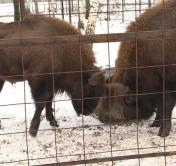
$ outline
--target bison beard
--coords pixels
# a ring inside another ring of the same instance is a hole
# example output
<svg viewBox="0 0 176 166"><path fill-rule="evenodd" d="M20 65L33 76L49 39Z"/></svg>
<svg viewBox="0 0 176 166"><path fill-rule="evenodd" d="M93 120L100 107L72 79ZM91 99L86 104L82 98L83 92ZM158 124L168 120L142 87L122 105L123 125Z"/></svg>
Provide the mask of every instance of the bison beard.
<svg viewBox="0 0 176 166"><path fill-rule="evenodd" d="M40 38L40 37L44 38L50 36L57 36L80 35L82 34L71 25L64 21L58 19L41 16L27 16L23 21L4 24L0 24L0 39L6 39L7 46L0 49L0 90L2 90L4 82L7 81L14 83L20 81L27 80L31 89L32 96L34 100L36 108L29 131L32 136L36 136L40 123L40 118L42 110L46 107L46 118L50 123L51 126L59 126L53 115L52 101L54 96L57 92L67 92L72 99L72 103L78 115L81 113L87 115L92 113L97 104L97 99L89 99L97 96L102 95L97 87L101 84L104 75L100 72L94 72L90 70L98 70L95 66L95 58L90 46L87 44L50 44L26 45L21 40L21 45L14 45L11 39L28 38L35 40L36 37ZM97 80L93 82L91 81L95 74L97 79ZM8 41L10 42L8 46Z"/></svg>

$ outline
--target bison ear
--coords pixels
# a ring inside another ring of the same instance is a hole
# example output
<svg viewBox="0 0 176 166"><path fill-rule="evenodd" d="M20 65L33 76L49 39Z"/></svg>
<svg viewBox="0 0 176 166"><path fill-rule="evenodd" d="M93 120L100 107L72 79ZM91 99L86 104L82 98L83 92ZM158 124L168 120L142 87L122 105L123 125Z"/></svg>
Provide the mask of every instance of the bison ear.
<svg viewBox="0 0 176 166"><path fill-rule="evenodd" d="M129 88L126 86L120 83L112 83L110 84L106 84L106 88L107 87L114 90L116 94L125 94L129 92Z"/></svg>
<svg viewBox="0 0 176 166"><path fill-rule="evenodd" d="M104 72L105 73L104 71L100 71L100 72L93 73L89 79L88 78L88 83L92 86L96 86L101 83L102 84L104 84L105 80Z"/></svg>

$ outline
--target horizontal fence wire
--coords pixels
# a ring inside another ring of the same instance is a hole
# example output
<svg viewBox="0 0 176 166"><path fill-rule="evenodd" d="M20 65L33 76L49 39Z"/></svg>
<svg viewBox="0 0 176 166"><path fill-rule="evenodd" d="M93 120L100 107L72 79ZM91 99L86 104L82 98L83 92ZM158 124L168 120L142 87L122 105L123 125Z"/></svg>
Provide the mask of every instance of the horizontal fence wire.
<svg viewBox="0 0 176 166"><path fill-rule="evenodd" d="M97 163L113 161L117 161L126 160L136 159L149 158L154 157L171 156L176 155L176 151L172 151L170 152L162 152L154 153L140 154L132 155L122 156L110 157L98 158L86 160L73 161L69 162L55 163L46 164L38 165L34 165L37 166L66 166L82 164L88 164Z"/></svg>

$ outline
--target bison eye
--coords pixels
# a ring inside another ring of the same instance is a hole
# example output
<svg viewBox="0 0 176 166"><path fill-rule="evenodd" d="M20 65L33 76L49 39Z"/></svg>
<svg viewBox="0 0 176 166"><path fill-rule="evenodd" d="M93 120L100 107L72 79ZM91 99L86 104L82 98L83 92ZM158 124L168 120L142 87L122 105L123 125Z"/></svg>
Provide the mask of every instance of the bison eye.
<svg viewBox="0 0 176 166"><path fill-rule="evenodd" d="M135 96L127 96L123 98L125 99L124 100L125 104L130 105L131 105L135 104Z"/></svg>

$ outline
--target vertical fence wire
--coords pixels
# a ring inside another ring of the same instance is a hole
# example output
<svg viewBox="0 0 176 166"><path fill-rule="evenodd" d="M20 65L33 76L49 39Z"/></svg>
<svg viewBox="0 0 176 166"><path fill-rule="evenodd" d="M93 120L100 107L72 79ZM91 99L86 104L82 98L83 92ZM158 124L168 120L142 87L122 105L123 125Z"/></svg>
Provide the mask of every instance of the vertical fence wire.
<svg viewBox="0 0 176 166"><path fill-rule="evenodd" d="M26 102L27 104L26 99L26 85L25 80L23 85L24 95L24 102L25 118L25 134L26 150L26 154L28 166L29 166L29 150L28 135L28 131L27 120L28 122L27 118L27 115ZM21 12L17 13L21 16L19 16L20 20L22 20L24 16L25 10L24 12L25 5L25 1L22 2L21 0L17 1L16 3L20 4L18 5L19 7L19 11ZM21 58L22 72L23 79L26 80L24 79L25 77L24 62L24 57L22 56ZM18 24L18 29L19 39L23 37L22 36L19 25L19 21Z"/></svg>
<svg viewBox="0 0 176 166"><path fill-rule="evenodd" d="M25 135L26 141L26 146L27 160L29 166L29 150L28 135L28 129L27 124L28 118L27 120L27 115L26 102L27 104L26 99L26 83L24 80L24 102L25 116L25 133L26 137ZM24 70L25 72L24 67L24 58L22 55L22 65L23 73L23 77L25 77L25 73Z"/></svg>
<svg viewBox="0 0 176 166"><path fill-rule="evenodd" d="M110 110L109 113L109 123L110 123L109 127L109 131L110 147L111 157L113 157L112 141L112 122L111 115L112 113L110 109L111 97L111 90L109 87L108 96L108 109ZM110 0L107 0L107 33L109 36L110 32L110 28L109 30L110 25L109 20L110 22ZM109 70L111 65L110 61L111 63L110 58L110 44L108 40L108 60ZM113 160L111 161L112 165L113 166ZM110 79L109 82L110 84Z"/></svg>
<svg viewBox="0 0 176 166"><path fill-rule="evenodd" d="M164 44L165 42L164 35L163 33L165 29L165 0L162 0L162 21L161 19L162 23L161 22L162 26L162 62L163 66L162 69L163 83L162 81L163 87L162 92L163 92L162 96L163 100L162 107L163 114L162 121L162 125L164 131L165 129L165 125L167 118L166 120L165 111L166 111L165 108L166 101L165 100L166 96L165 98L165 77L166 79L165 74L165 67L164 65L166 64L165 61L165 46L164 48L165 44ZM163 138L164 147L164 151L166 154L166 140L167 139ZM165 155L164 158L165 166L166 166L167 162L167 159Z"/></svg>
<svg viewBox="0 0 176 166"><path fill-rule="evenodd" d="M139 98L138 93L139 95L139 87L138 83L139 79L138 68L138 41L136 36L138 29L138 24L136 24L135 27L135 59L136 57L135 66L135 74L136 72L135 76L136 78L135 82L136 88L135 86L136 90L135 93L136 107L135 105L136 109L136 138L137 148L137 152L138 156L140 154L139 139L139 101L138 103ZM136 22L137 14L137 0L135 0L135 20ZM138 158L138 164L139 166L141 165L140 162L140 158Z"/></svg>
<svg viewBox="0 0 176 166"><path fill-rule="evenodd" d="M28 134L28 130L27 121L28 123L27 113L26 102L27 104L26 97L26 83L24 80L24 85L23 83L24 87L23 86L24 93L24 97L23 95L24 99L24 103L25 117L25 136L26 146L27 160L28 166L30 165L29 154L29 149ZM23 79L25 80L25 74L24 60L24 56L22 54L21 58L22 72ZM22 38L22 35L20 30L19 23L18 24L19 38L19 39ZM21 47L20 48L21 50Z"/></svg>
<svg viewBox="0 0 176 166"><path fill-rule="evenodd" d="M78 44L79 49L80 65L80 78L81 88L80 86L81 90L81 104L82 116L81 114L82 120L82 142L83 146L82 144L83 152L83 156L85 161L86 159L86 149L85 134L85 129L84 118L83 114L84 116L84 100L87 100L85 99L84 98L84 91L83 76L83 71L84 73L83 68L83 63L84 63L83 59L82 55L83 57L82 50L82 46L83 46L79 38L79 46ZM80 0L78 0L79 3L77 4L80 4ZM79 98L78 100L80 100ZM84 165L86 166L86 164Z"/></svg>
<svg viewBox="0 0 176 166"><path fill-rule="evenodd" d="M54 64L55 58L54 60L54 55L49 55L51 59L51 63L52 73L52 85L53 89L52 87L53 98L54 111L54 121L56 118L56 106L55 91L55 76L54 72L55 74L54 67L55 67ZM54 137L55 145L54 143L55 149L55 156L57 164L59 163L58 157L57 142L57 129L54 125L54 134L55 132ZM52 99L51 101L51 109L52 109ZM53 111L53 110L51 110L49 111ZM49 75L48 76L49 78Z"/></svg>

